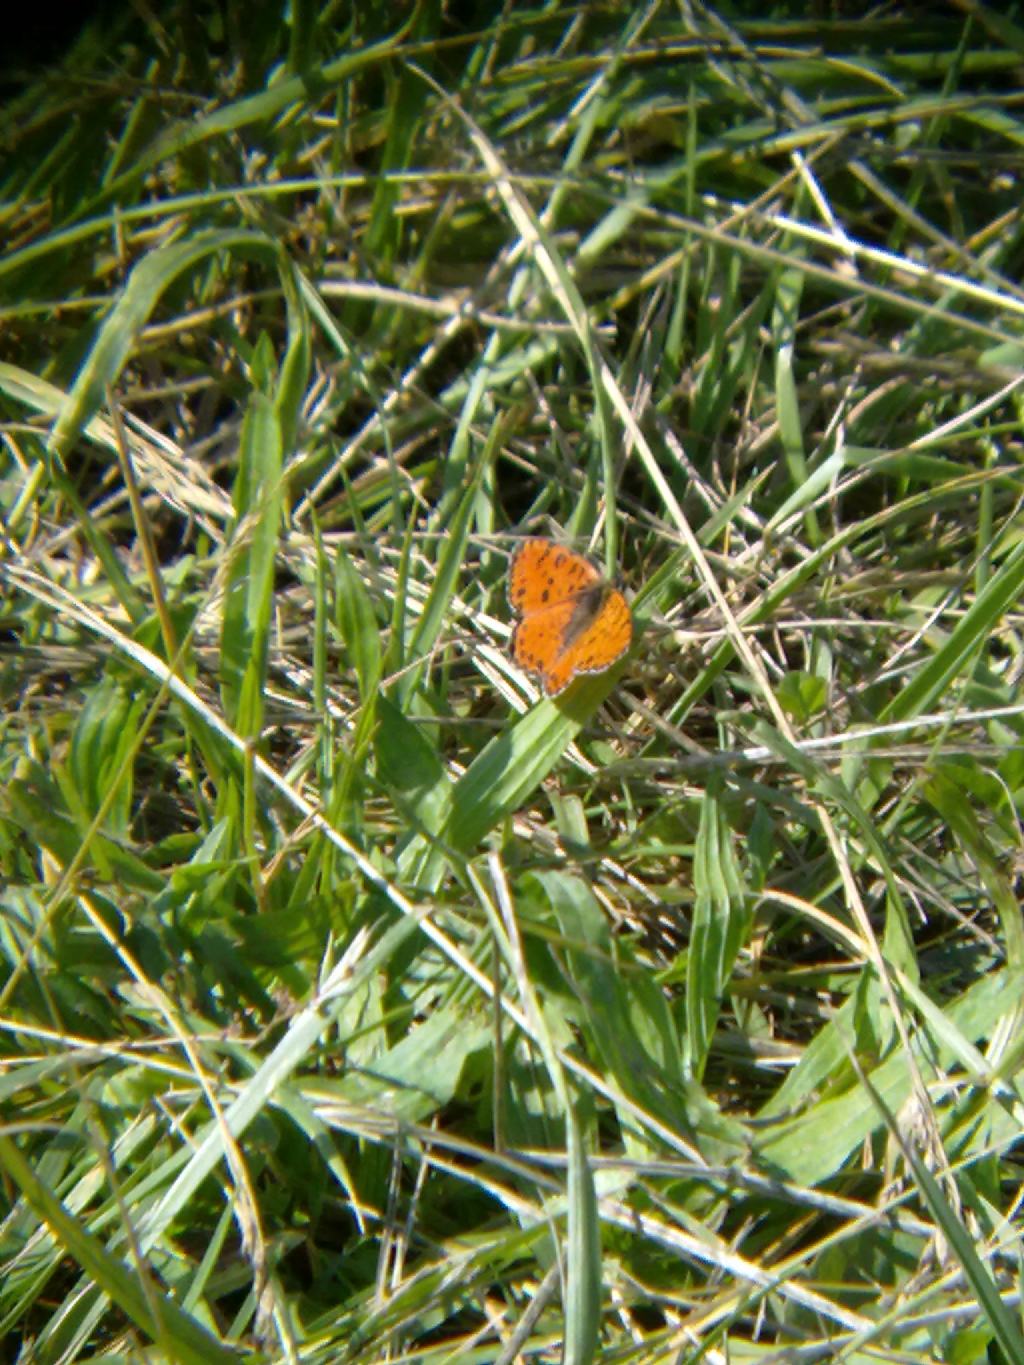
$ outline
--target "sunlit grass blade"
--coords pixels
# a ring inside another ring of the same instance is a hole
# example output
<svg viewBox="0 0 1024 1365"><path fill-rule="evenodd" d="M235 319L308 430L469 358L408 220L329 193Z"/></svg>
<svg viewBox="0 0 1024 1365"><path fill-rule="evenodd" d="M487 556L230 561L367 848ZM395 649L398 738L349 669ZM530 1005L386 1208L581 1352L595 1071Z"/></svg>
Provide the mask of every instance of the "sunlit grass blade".
<svg viewBox="0 0 1024 1365"><path fill-rule="evenodd" d="M169 1358L187 1365L226 1365L239 1359L237 1352L219 1342L157 1285L109 1253L100 1241L66 1211L60 1201L36 1175L10 1137L0 1136L0 1164L67 1253L128 1316L154 1344L167 1352Z"/></svg>

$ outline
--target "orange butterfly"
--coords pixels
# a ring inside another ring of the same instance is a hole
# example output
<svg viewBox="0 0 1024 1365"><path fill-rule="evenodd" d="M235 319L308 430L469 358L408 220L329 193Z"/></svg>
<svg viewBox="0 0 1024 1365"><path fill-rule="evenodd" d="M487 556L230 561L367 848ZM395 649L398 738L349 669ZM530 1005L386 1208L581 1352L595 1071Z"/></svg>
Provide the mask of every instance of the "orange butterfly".
<svg viewBox="0 0 1024 1365"><path fill-rule="evenodd" d="M521 668L539 677L544 692L550 697L560 694L579 673L602 673L624 655L632 642L633 625L630 609L623 594L607 582L586 558L565 547L543 538L524 539L512 556L507 587L509 604L520 617L512 636L512 657Z"/></svg>

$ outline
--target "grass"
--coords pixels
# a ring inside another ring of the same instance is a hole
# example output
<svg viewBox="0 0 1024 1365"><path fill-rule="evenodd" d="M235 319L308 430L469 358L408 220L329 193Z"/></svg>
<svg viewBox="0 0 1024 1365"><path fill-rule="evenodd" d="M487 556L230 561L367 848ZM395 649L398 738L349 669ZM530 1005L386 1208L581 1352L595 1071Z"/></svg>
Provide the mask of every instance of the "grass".
<svg viewBox="0 0 1024 1365"><path fill-rule="evenodd" d="M1021 93L1024 17L971 4L920 18L908 5L805 18L805 7L345 7L224 12L170 4L85 25L58 63L9 73L2 117L0 684L0 1340L10 1361L76 1361L1024 1361L1020 1300L1022 654ZM545 700L509 660L505 570L518 538L551 534L590 552L631 596L637 640L625 663Z"/></svg>

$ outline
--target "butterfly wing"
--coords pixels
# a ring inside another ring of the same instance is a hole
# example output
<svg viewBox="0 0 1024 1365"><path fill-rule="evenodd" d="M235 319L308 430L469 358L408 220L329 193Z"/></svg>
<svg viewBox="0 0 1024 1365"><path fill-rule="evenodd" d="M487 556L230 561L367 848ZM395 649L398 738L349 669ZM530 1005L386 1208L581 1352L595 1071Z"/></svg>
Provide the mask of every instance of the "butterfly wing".
<svg viewBox="0 0 1024 1365"><path fill-rule="evenodd" d="M570 674L603 672L624 655L632 642L633 626L631 612L623 594L609 585L604 585L604 589L590 619L573 623L559 656L559 666L570 669Z"/></svg>
<svg viewBox="0 0 1024 1365"><path fill-rule="evenodd" d="M509 604L518 614L525 616L552 608L554 604L570 600L579 593L601 581L600 574L584 557L567 548L540 538L523 540L514 554L510 565L507 588Z"/></svg>
<svg viewBox="0 0 1024 1365"><path fill-rule="evenodd" d="M539 678L543 689L549 695L554 695L571 681L571 669L567 671L562 661L563 643L575 610L572 599L531 612L516 624L512 639L512 656L517 665Z"/></svg>
<svg viewBox="0 0 1024 1365"><path fill-rule="evenodd" d="M512 644L513 659L521 668L539 677L544 693L554 697L565 689L580 672L602 672L625 653L632 641L632 620L629 608L622 594L610 586L600 585L584 590L574 597L529 613L515 627Z"/></svg>

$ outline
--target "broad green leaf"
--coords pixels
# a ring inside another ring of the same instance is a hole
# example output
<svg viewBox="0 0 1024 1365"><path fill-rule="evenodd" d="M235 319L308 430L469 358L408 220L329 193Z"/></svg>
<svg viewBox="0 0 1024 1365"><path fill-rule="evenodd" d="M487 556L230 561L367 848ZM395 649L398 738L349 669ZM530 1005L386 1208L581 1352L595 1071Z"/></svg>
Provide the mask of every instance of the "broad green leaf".
<svg viewBox="0 0 1024 1365"><path fill-rule="evenodd" d="M130 697L123 683L107 679L91 690L77 720L70 750L68 768L76 796L84 812L91 818L108 797L111 783L120 772L137 738L137 729L147 702L145 694ZM120 786L112 805L108 806L106 825L109 834L124 837L128 832L132 808L133 786L132 769L128 765L120 779Z"/></svg>
<svg viewBox="0 0 1024 1365"><path fill-rule="evenodd" d="M827 686L825 680L817 675L795 670L786 673L777 686L776 697L790 718L799 724L804 724L824 709L827 699Z"/></svg>
<svg viewBox="0 0 1024 1365"><path fill-rule="evenodd" d="M363 701L368 704L379 686L382 670L382 658L380 642L380 628L366 586L343 545L339 545L335 562L335 592L337 624L349 658L356 672Z"/></svg>
<svg viewBox="0 0 1024 1365"><path fill-rule="evenodd" d="M686 1065L689 1076L701 1080L723 996L727 990L737 957L746 940L752 913L752 902L746 894L733 846L732 834L717 796L711 790L704 794L693 868L695 895L690 945L687 960L686 1016L687 1020Z"/></svg>
<svg viewBox="0 0 1024 1365"><path fill-rule="evenodd" d="M882 1125L877 1107L869 1092L854 1079L842 1095L813 1102L814 1093L849 1053L853 1044L852 1017L846 1011L818 1035L815 1056L817 1078L808 1070L788 1078L786 1090L773 1097L772 1110L791 1113L801 1091L809 1100L796 1114L760 1130L757 1147L760 1158L786 1177L811 1186L832 1177L856 1156L864 1141ZM943 1014L957 1034L976 1044L991 1036L1003 1019L1015 1009L1021 987L1018 973L998 972L975 984L944 1008ZM906 1061L899 1048L867 1074L872 1086L891 1111L898 1113L911 1091ZM959 1058L947 1045L930 1034L914 1044L919 1064L927 1069L934 1065L945 1071ZM832 1053L826 1057L826 1044Z"/></svg>
<svg viewBox="0 0 1024 1365"><path fill-rule="evenodd" d="M241 461L234 499L236 521L222 622L221 645L221 688L227 718L243 736L256 739L262 730L263 704L276 559L283 504L283 457L280 428L272 401L258 390L251 394L240 441Z"/></svg>

